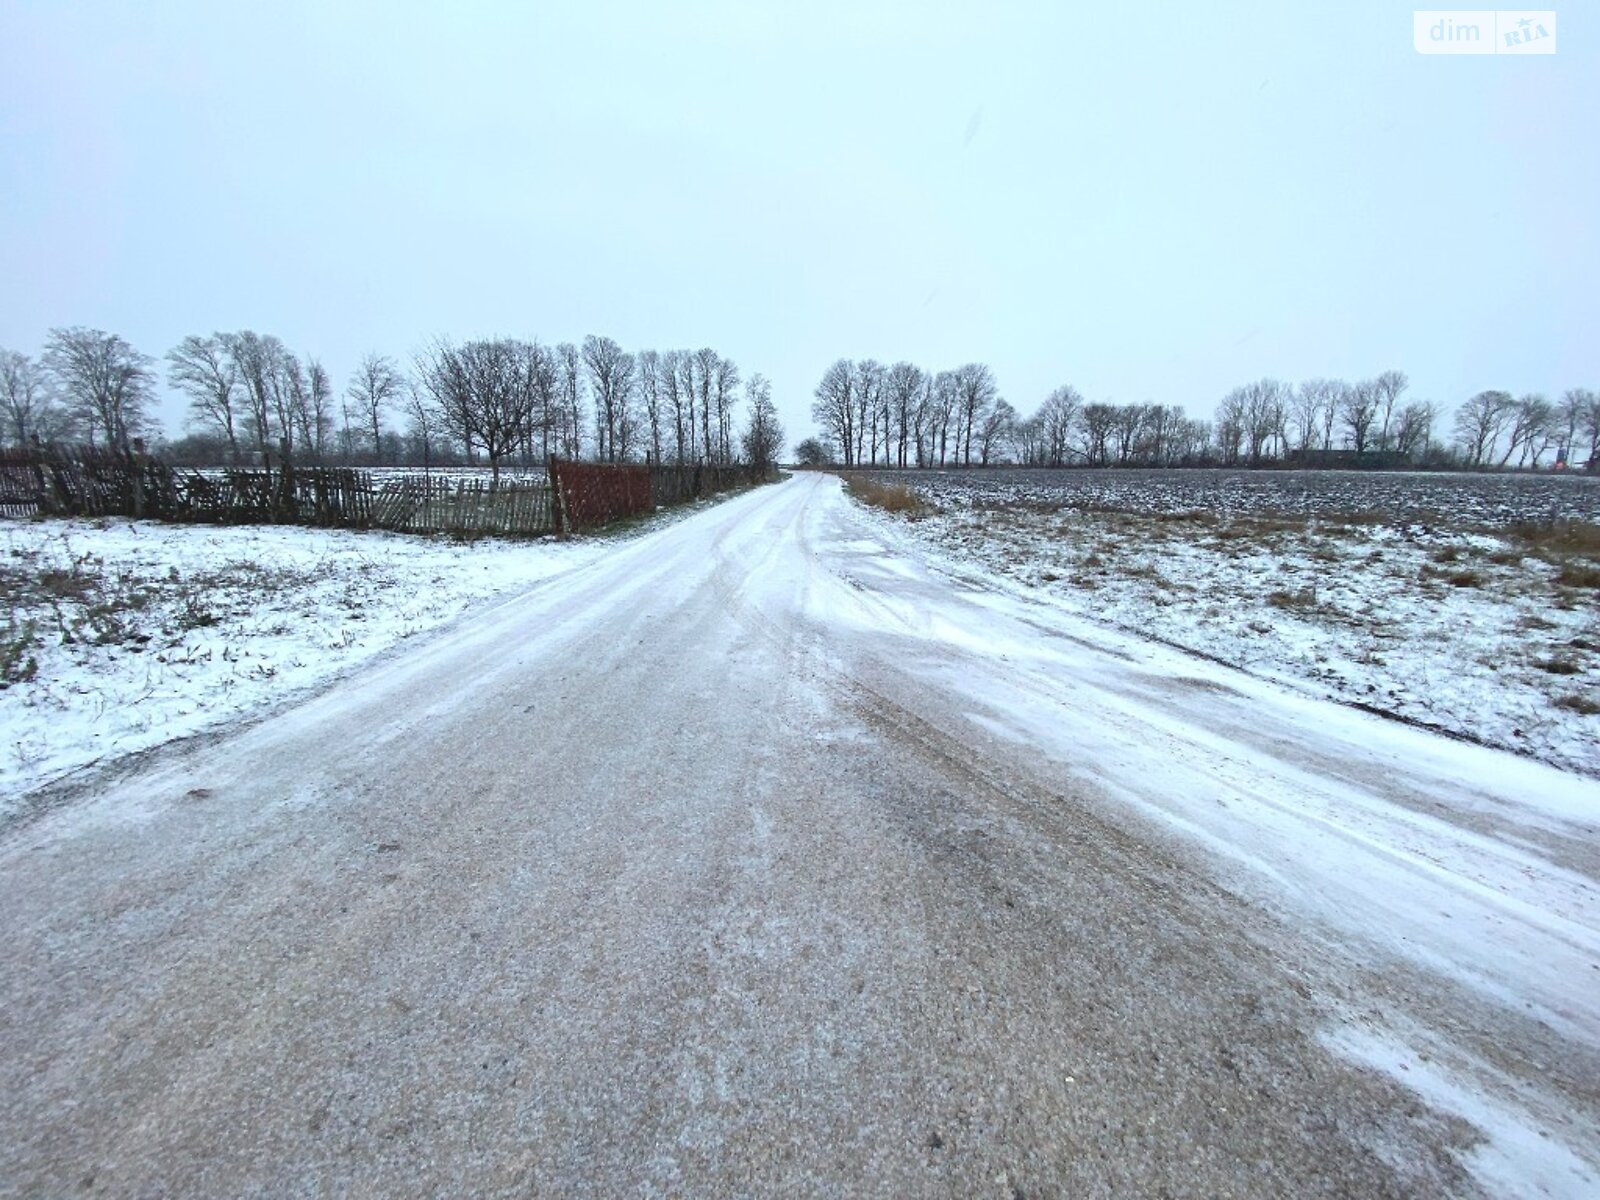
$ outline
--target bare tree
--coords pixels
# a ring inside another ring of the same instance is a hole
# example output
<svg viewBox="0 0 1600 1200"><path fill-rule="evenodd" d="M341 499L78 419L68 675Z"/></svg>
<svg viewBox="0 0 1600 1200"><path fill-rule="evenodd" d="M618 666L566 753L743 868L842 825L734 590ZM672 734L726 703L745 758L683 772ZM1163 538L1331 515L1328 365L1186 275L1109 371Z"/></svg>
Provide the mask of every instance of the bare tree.
<svg viewBox="0 0 1600 1200"><path fill-rule="evenodd" d="M1588 471L1600 470L1600 392L1588 389L1574 389L1579 413L1578 432L1588 439L1586 464Z"/></svg>
<svg viewBox="0 0 1600 1200"><path fill-rule="evenodd" d="M866 359L857 364L852 392L856 409L853 425L856 439L854 459L857 464L870 464L876 462L878 415L882 397L886 370L876 360Z"/></svg>
<svg viewBox="0 0 1600 1200"><path fill-rule="evenodd" d="M1426 453L1432 437L1432 429L1438 415L1436 406L1426 401L1415 401L1408 404L1401 410L1395 425L1393 442L1395 451L1408 457Z"/></svg>
<svg viewBox="0 0 1600 1200"><path fill-rule="evenodd" d="M1380 427L1378 446L1379 450L1387 451L1393 448L1391 444L1391 430L1392 416L1399 397L1407 389L1409 381L1405 373L1397 370L1387 370L1376 377L1372 384Z"/></svg>
<svg viewBox="0 0 1600 1200"><path fill-rule="evenodd" d="M154 388L153 360L128 345L120 336L93 329L76 327L51 329L42 361L66 404L86 428L91 445L100 432L111 447L129 451L131 438L143 432L146 422L146 408Z"/></svg>
<svg viewBox="0 0 1600 1200"><path fill-rule="evenodd" d="M1289 422L1296 435L1297 447L1303 457L1316 447L1319 432L1331 424L1330 413L1336 403L1335 398L1336 384L1331 380L1316 378L1303 381L1288 398Z"/></svg>
<svg viewBox="0 0 1600 1200"><path fill-rule="evenodd" d="M1112 440L1116 447L1118 465L1125 466L1130 463L1144 427L1145 412L1142 406L1135 404L1114 406L1112 420Z"/></svg>
<svg viewBox="0 0 1600 1200"><path fill-rule="evenodd" d="M1346 439L1354 451L1361 454L1369 448L1372 428L1377 418L1379 401L1376 381L1368 380L1353 385L1344 393L1340 415L1346 432Z"/></svg>
<svg viewBox="0 0 1600 1200"><path fill-rule="evenodd" d="M737 365L730 359L718 357L714 389L719 445L716 460L720 466L733 462L733 414L740 374Z"/></svg>
<svg viewBox="0 0 1600 1200"><path fill-rule="evenodd" d="M1090 403L1083 406L1080 413L1079 427L1085 461L1091 467L1109 465L1109 447L1114 431L1117 413L1115 406L1104 403Z"/></svg>
<svg viewBox="0 0 1600 1200"><path fill-rule="evenodd" d="M683 381L682 374L689 356L675 350L663 353L658 362L659 388L664 420L670 420L675 464L680 468L685 465L687 448L686 435L692 433L692 388L686 387Z"/></svg>
<svg viewBox="0 0 1600 1200"><path fill-rule="evenodd" d="M433 448L443 429L441 416L427 388L413 378L406 380L399 402L399 407L408 419L410 437L420 449L424 474L430 473Z"/></svg>
<svg viewBox="0 0 1600 1200"><path fill-rule="evenodd" d="M307 365L308 398L305 408L305 440L319 462L325 457L328 438L333 429L333 390L330 376L318 359L310 359Z"/></svg>
<svg viewBox="0 0 1600 1200"><path fill-rule="evenodd" d="M36 435L43 437L51 423L48 391L43 373L38 365L26 355L14 351L0 350L0 403L3 407L4 433L0 435L0 442L7 436L20 446Z"/></svg>
<svg viewBox="0 0 1600 1200"><path fill-rule="evenodd" d="M649 458L652 463L661 464L663 448L663 424L666 391L662 370L662 357L656 350L644 350L637 357L638 390L645 420L645 428L649 441Z"/></svg>
<svg viewBox="0 0 1600 1200"><path fill-rule="evenodd" d="M756 472L765 475L775 466L777 457L783 442L784 433L771 398L771 388L765 377L758 373L752 376L745 386L749 409L746 426L741 439L745 460Z"/></svg>
<svg viewBox="0 0 1600 1200"><path fill-rule="evenodd" d="M1149 405L1146 410L1145 427L1147 438L1147 460L1154 465L1166 466L1171 462L1175 445L1179 438L1179 432L1184 420L1182 406Z"/></svg>
<svg viewBox="0 0 1600 1200"><path fill-rule="evenodd" d="M813 417L831 439L843 449L844 465L848 467L855 464L855 411L853 403L855 376L854 364L849 359L839 359L829 367L815 390L812 411Z"/></svg>
<svg viewBox="0 0 1600 1200"><path fill-rule="evenodd" d="M1478 393L1463 404L1457 412L1455 420L1455 438L1463 456L1470 465L1484 465L1492 459L1496 443L1514 403L1509 393L1495 389Z"/></svg>
<svg viewBox="0 0 1600 1200"><path fill-rule="evenodd" d="M834 458L832 448L822 439L812 437L802 440L795 448L795 460L800 466L813 467L830 465Z"/></svg>
<svg viewBox="0 0 1600 1200"><path fill-rule="evenodd" d="M366 433L370 434L375 462L382 463L382 417L404 394L405 380L391 359L381 354L370 352L363 356L346 390L346 401L351 412L355 414Z"/></svg>
<svg viewBox="0 0 1600 1200"><path fill-rule="evenodd" d="M1568 389L1555 409L1552 423L1558 440L1557 463L1570 466L1574 447L1583 421L1587 398L1584 389Z"/></svg>
<svg viewBox="0 0 1600 1200"><path fill-rule="evenodd" d="M1550 404L1541 394L1526 394L1517 400L1511 409L1511 422L1509 442L1499 465L1505 467L1514 453L1520 452L1519 467L1529 465L1530 455L1533 466L1537 466L1539 457L1548 447L1550 440L1550 426L1553 414Z"/></svg>
<svg viewBox="0 0 1600 1200"><path fill-rule="evenodd" d="M1001 448L1014 436L1018 415L1014 407L1002 398L997 398L982 414L978 431L979 463L983 466L988 466Z"/></svg>
<svg viewBox="0 0 1600 1200"><path fill-rule="evenodd" d="M716 456L716 442L712 429L713 398L715 382L721 358L710 347L703 347L694 353L694 366L691 376L697 387L699 405L701 442L698 461L713 462Z"/></svg>
<svg viewBox="0 0 1600 1200"><path fill-rule="evenodd" d="M1265 456L1267 444L1276 438L1281 440L1287 417L1287 405L1289 390L1286 385L1276 379L1264 378L1241 388L1243 430L1251 466L1259 465Z"/></svg>
<svg viewBox="0 0 1600 1200"><path fill-rule="evenodd" d="M259 335L251 330L216 335L235 370L244 398L243 424L246 434L264 456L271 454L278 439L292 437L292 432L281 425L286 408L287 377L298 365L278 338L268 335Z"/></svg>
<svg viewBox="0 0 1600 1200"><path fill-rule="evenodd" d="M1083 398L1077 390L1068 384L1053 390L1046 399L1039 413L1044 454L1047 466L1060 467L1066 464L1073 431L1083 407Z"/></svg>
<svg viewBox="0 0 1600 1200"><path fill-rule="evenodd" d="M634 360L610 337L590 335L585 338L582 349L583 358L595 404L596 453L598 458L607 461L618 461L619 445L632 396L634 376Z"/></svg>
<svg viewBox="0 0 1600 1200"><path fill-rule="evenodd" d="M916 409L924 388L924 372L912 363L902 361L896 363L885 372L883 383L884 405L889 424L885 434L892 436L892 456L886 452L886 461L903 468L907 466L910 452L910 442L916 422Z"/></svg>
<svg viewBox="0 0 1600 1200"><path fill-rule="evenodd" d="M1341 380L1325 380L1326 390L1323 398L1322 419L1322 448L1326 453L1333 449L1333 432L1344 409L1351 385Z"/></svg>
<svg viewBox="0 0 1600 1200"><path fill-rule="evenodd" d="M951 431L958 409L958 382L954 371L940 371L934 377L928 398L928 421L930 441L929 459L932 458L933 446L937 446L938 465L942 467L960 454L960 433L957 425L952 445Z"/></svg>
<svg viewBox="0 0 1600 1200"><path fill-rule="evenodd" d="M1245 389L1241 387L1231 390L1219 404L1215 424L1215 434L1220 454L1224 464L1231 466L1238 463L1246 437L1246 416L1248 404Z"/></svg>
<svg viewBox="0 0 1600 1200"><path fill-rule="evenodd" d="M582 445L583 408L582 359L578 347L571 343L561 343L555 349L558 384L561 399L560 430L559 442L563 456L570 459L581 457Z"/></svg>
<svg viewBox="0 0 1600 1200"><path fill-rule="evenodd" d="M240 391L237 366L228 353L222 335L214 334L208 337L189 335L167 354L169 384L189 399L189 426L202 432L221 437L226 442L230 462L238 464L240 456L237 432L237 403Z"/></svg>
<svg viewBox="0 0 1600 1200"><path fill-rule="evenodd" d="M958 437L961 441L960 451L964 465L971 465L972 440L977 426L997 398L997 388L990 367L981 363L970 363L957 368L953 373L959 422Z"/></svg>
<svg viewBox="0 0 1600 1200"><path fill-rule="evenodd" d="M458 348L441 339L418 359L419 376L444 418L445 424L466 446L481 445L490 461L492 486L498 484L500 462L522 443L537 401L527 364L534 347L509 339L468 342Z"/></svg>

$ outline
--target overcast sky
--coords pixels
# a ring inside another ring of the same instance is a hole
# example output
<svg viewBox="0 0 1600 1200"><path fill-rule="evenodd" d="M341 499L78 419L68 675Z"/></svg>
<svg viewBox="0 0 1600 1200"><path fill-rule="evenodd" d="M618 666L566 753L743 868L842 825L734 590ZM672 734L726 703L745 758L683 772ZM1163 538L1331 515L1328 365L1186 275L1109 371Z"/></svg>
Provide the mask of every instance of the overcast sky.
<svg viewBox="0 0 1600 1200"><path fill-rule="evenodd" d="M604 332L631 349L711 346L770 378L792 442L811 430L810 391L834 357L908 358L933 369L983 359L1022 412L1068 381L1092 399L1175 403L1206 416L1229 387L1260 375L1363 377L1393 366L1410 372L1414 396L1452 406L1474 390L1600 387L1600 69L1600 4L1561 8L1556 56L1423 57L1412 49L1412 6L1384 2L1117 4L574 4L72 4L0 2L0 346L35 354L50 326L81 323L117 332L158 357L186 334L252 327L324 362L341 386L368 348L406 358L431 336L518 335L553 342ZM162 412L174 434L183 409L171 400Z"/></svg>

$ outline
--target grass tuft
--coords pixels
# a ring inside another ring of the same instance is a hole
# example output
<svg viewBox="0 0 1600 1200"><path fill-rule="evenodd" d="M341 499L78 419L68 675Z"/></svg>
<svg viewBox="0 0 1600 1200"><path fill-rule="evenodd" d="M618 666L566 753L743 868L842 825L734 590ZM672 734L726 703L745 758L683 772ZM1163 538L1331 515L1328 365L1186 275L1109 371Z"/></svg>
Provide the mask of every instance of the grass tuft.
<svg viewBox="0 0 1600 1200"><path fill-rule="evenodd" d="M912 489L904 485L883 482L861 474L849 474L844 477L847 488L851 495L863 503L891 512L914 518L927 515L929 508Z"/></svg>
<svg viewBox="0 0 1600 1200"><path fill-rule="evenodd" d="M1561 696L1554 700L1554 706L1588 716L1600 715L1600 703L1589 697L1579 694L1574 693Z"/></svg>

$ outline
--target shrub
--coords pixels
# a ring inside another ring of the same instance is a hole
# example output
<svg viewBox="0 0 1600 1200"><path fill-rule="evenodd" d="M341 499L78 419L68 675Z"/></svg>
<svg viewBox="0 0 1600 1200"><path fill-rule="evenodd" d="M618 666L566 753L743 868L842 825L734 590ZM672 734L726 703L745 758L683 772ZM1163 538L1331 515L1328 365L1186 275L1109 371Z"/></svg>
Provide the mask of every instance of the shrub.
<svg viewBox="0 0 1600 1200"><path fill-rule="evenodd" d="M0 690L15 684L31 681L37 675L38 665L33 649L36 643L35 625L31 622L18 622L15 616L8 615L5 631L0 634Z"/></svg>

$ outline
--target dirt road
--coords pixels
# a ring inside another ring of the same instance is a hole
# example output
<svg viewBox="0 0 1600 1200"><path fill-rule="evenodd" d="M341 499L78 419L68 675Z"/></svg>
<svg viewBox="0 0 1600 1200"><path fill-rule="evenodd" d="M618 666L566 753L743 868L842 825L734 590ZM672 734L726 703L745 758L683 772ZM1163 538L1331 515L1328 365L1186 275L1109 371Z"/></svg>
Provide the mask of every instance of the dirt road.
<svg viewBox="0 0 1600 1200"><path fill-rule="evenodd" d="M27 821L0 839L0 1193L22 1195L1264 1195L1593 1194L1600 1176L1600 945L1595 784L1307 699L934 571L824 477L797 477L663 528L246 730L164 755L96 794Z"/></svg>

